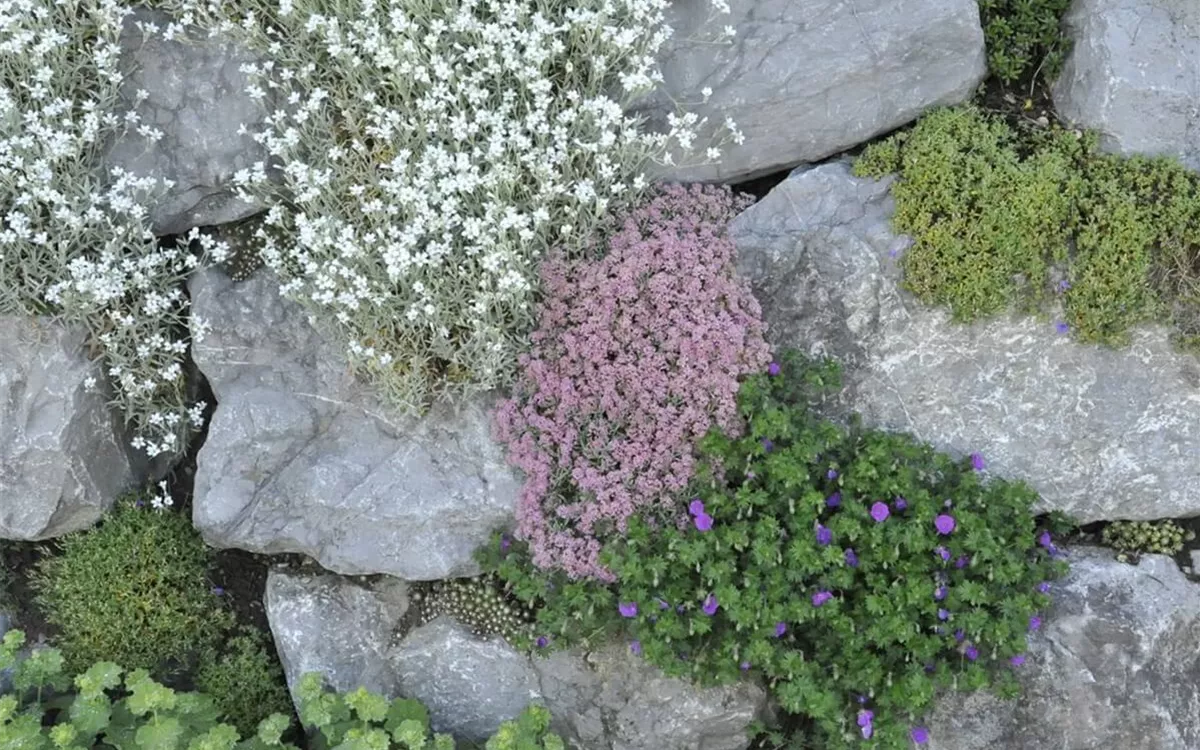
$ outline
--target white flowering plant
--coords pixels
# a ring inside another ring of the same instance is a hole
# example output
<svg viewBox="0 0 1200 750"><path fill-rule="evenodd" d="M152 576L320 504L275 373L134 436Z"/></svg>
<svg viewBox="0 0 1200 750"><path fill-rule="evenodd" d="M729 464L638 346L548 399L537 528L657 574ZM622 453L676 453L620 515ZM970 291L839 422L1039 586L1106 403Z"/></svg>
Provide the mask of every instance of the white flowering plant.
<svg viewBox="0 0 1200 750"><path fill-rule="evenodd" d="M250 93L271 110L254 139L265 145L269 158L234 176L240 197L272 205L259 236L266 265L280 276L283 291L346 346L347 358L399 406L419 412L439 397L487 390L509 382L532 329L537 263L553 244L570 256L595 246L587 241L616 209L637 199L648 185L643 170L653 160L670 164L674 153L696 151L713 160L726 140L742 138L731 121L704 149L694 142L704 120L690 112L670 116L668 132L647 133L644 120L625 115L625 106L661 81L654 57L672 32L664 21L664 0L159 0L183 22L238 36L262 54L262 63L246 65Z"/></svg>
<svg viewBox="0 0 1200 750"><path fill-rule="evenodd" d="M118 116L121 81L118 39L128 8L117 0L0 0L0 212L0 315L48 315L67 323L85 325L111 379L113 402L134 430L134 445L152 456L176 456L184 450L188 433L201 425L203 405L189 401L184 371L187 348L187 300L181 287L185 277L198 264L223 257L223 249L213 244L197 256L192 243L174 247L158 242L149 228L146 206L167 183L114 170L105 176L101 165L108 142L130 128L151 141L162 134L137 122L136 112Z"/></svg>

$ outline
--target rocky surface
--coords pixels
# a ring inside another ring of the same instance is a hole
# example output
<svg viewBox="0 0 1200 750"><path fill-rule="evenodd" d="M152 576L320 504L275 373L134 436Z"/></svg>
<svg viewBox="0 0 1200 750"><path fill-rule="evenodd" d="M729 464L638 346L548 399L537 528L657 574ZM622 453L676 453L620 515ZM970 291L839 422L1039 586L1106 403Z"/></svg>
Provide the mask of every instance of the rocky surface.
<svg viewBox="0 0 1200 750"><path fill-rule="evenodd" d="M228 186L234 173L264 159L266 150L248 135L238 135L243 123L252 131L259 125L269 108L246 95L247 76L239 66L255 60L251 53L218 36L193 29L169 41L163 37L171 17L165 13L140 7L125 22L121 36L122 66L127 75L121 90L122 107L136 111L142 124L161 131L164 137L152 144L132 131L115 141L107 156L105 168L120 167L128 171L175 182L149 213L155 234L185 233L191 227L213 225L238 220L263 208L236 199ZM137 23L157 25L159 32L144 35ZM143 102L136 99L139 89L149 95Z"/></svg>
<svg viewBox="0 0 1200 750"><path fill-rule="evenodd" d="M730 229L738 248L740 268L763 306L772 344L835 357L844 363L848 405L861 413L869 426L909 432L951 454L983 453L990 470L1003 477L1027 480L1043 497L1042 509L1061 509L1082 522L1123 519L1145 520L1200 515L1200 364L1194 356L1174 352L1165 330L1144 329L1134 332L1132 345L1119 351L1075 343L1056 331L1053 320L1003 317L970 325L954 324L946 311L927 307L899 288L901 256L906 242L888 228L893 206L886 181L853 178L845 161L797 171L734 221Z"/></svg>
<svg viewBox="0 0 1200 750"><path fill-rule="evenodd" d="M730 0L731 14L705 24L713 5L707 0L676 0L666 15L675 32L660 54L664 90L633 107L661 124L667 113L676 111L670 97L709 120L713 127L732 117L746 137L743 145L726 145L720 165L669 170L666 176L687 181L740 181L827 157L916 119L927 108L961 102L970 97L986 72L984 44L976 0ZM732 45L711 44L726 23L737 29ZM713 92L707 103L701 103L706 86ZM711 132L710 126L698 143L702 148Z"/></svg>
<svg viewBox="0 0 1200 750"><path fill-rule="evenodd" d="M1194 169L1200 166L1200 6L1190 0L1074 0L1063 22L1073 47L1052 90L1055 107L1061 117L1100 132L1103 147L1119 153L1163 154L1177 156Z"/></svg>
<svg viewBox="0 0 1200 750"><path fill-rule="evenodd" d="M112 412L107 407L100 365L89 360L85 344L86 330L65 327L42 319L0 316L0 539L42 540L92 526L119 495L133 488L137 479ZM94 391L85 387L89 378L97 381Z"/></svg>
<svg viewBox="0 0 1200 750"><path fill-rule="evenodd" d="M236 284L219 270L207 270L191 281L192 314L209 322L213 330L194 351L195 362L210 382L217 404L205 442L197 457L193 520L210 544L267 553L292 552L309 555L330 571L346 574L384 573L410 580L428 580L475 574L479 570L471 555L496 529L510 524L519 484L491 437L487 399L437 409L422 420L398 418L367 388L352 377L342 356L309 324L299 307L280 298L277 279L266 272Z"/></svg>
<svg viewBox="0 0 1200 750"><path fill-rule="evenodd" d="M273 572L268 579L267 612L290 684L306 671L322 671L330 685L345 691L361 684L391 696L415 697L427 705L435 728L477 741L492 734L502 721L515 717L531 702L541 702L551 710L555 729L576 746L592 750L739 750L748 746L745 728L764 708L765 693L749 685L703 691L664 675L631 654L622 643L589 655L563 651L542 659L522 655L500 638L475 638L462 626L443 616L413 630L404 630L402 583L382 577L368 584L342 578Z"/></svg>
<svg viewBox="0 0 1200 750"><path fill-rule="evenodd" d="M1040 633L1032 638L1027 663L1022 666L1024 694L1018 701L1005 702L986 694L942 697L930 722L931 750L1189 750L1200 747L1200 638L1200 585L1187 580L1170 557L1145 555L1136 567L1114 561L1109 551L1077 549L1071 556L1071 573L1052 590L1055 602Z"/></svg>

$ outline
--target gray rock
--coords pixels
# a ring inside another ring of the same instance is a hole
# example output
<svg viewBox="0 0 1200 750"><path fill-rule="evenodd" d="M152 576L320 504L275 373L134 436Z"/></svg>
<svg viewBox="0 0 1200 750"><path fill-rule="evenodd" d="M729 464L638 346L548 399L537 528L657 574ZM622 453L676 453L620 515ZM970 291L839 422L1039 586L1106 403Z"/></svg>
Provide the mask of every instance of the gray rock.
<svg viewBox="0 0 1200 750"><path fill-rule="evenodd" d="M361 684L390 696L414 697L427 705L435 728L475 742L489 737L503 721L514 718L531 702L546 705L554 719L554 728L575 746L591 750L742 750L748 743L745 727L765 709L765 692L751 685L701 690L662 675L619 644L594 653L558 652L546 658L529 658L498 638L478 639L456 622L442 616L421 627L406 631L394 591L399 583L385 578L361 585L333 576L308 577L274 572L268 582L267 613L290 683L306 670L327 673L329 683L345 691ZM394 628L397 636L388 646L388 636Z"/></svg>
<svg viewBox="0 0 1200 750"><path fill-rule="evenodd" d="M93 525L120 495L134 487L136 479L115 418L107 406L100 364L90 361L85 347L86 330L65 327L42 319L0 316L0 539L43 540ZM94 392L84 386L89 376L99 381Z"/></svg>
<svg viewBox="0 0 1200 750"><path fill-rule="evenodd" d="M1190 0L1075 0L1064 18L1064 27L1074 46L1051 92L1059 116L1100 132L1102 146L1116 153L1178 156L1192 168L1200 168L1200 32L1200 6Z"/></svg>
<svg viewBox="0 0 1200 750"><path fill-rule="evenodd" d="M663 176L686 181L738 181L823 159L911 121L929 107L959 103L970 97L986 72L984 41L976 0L858 0L849 3L824 0L730 0L731 14L704 25L712 7L709 0L676 0L666 14L675 33L660 52L663 88L631 108L651 116L651 122L661 126L667 113L676 111L672 99L711 121L697 143L703 148L714 128L731 115L745 136L743 145L727 144L719 165L667 170ZM732 45L717 46L710 42L726 23L737 29ZM714 90L708 102L701 104L704 87Z"/></svg>
<svg viewBox="0 0 1200 750"><path fill-rule="evenodd" d="M162 131L165 137L152 144L132 130L117 139L106 156L105 172L116 166L136 174L171 180L176 184L149 210L155 234L183 233L193 227L219 224L241 219L264 208L235 198L228 186L233 173L266 158L265 149L248 135L237 134L243 123L252 132L260 127L268 108L246 95L247 75L239 70L242 64L257 61L250 52L224 38L193 29L169 42L161 35L172 18L164 12L139 7L125 22L119 42L122 49L122 70L127 74L120 90L123 108L136 110L141 123ZM137 21L159 25L161 31L144 38ZM150 94L140 105L135 97L140 89Z"/></svg>
<svg viewBox="0 0 1200 750"><path fill-rule="evenodd" d="M1043 496L1041 509L1061 509L1082 521L1175 518L1200 514L1200 362L1171 348L1165 329L1136 330L1132 345L1119 351L1079 344L1056 332L1053 321L1003 317L970 325L952 323L946 310L928 308L900 289L899 255L907 242L888 228L893 205L888 193L889 182L853 178L845 161L796 172L734 221L730 229L739 251L739 265L762 305L772 343L843 361L848 405L861 413L867 426L904 431L957 456L979 451L996 475L1025 480Z"/></svg>
<svg viewBox="0 0 1200 750"><path fill-rule="evenodd" d="M268 576L265 595L267 617L288 684L294 687L302 676L309 672L321 672L330 688L343 692L362 686L376 693L392 695L397 693L398 684L385 659L394 633L408 611L407 584L392 578L370 584L360 584L336 575L297 575L272 571Z"/></svg>
<svg viewBox="0 0 1200 750"><path fill-rule="evenodd" d="M952 695L941 698L930 721L931 750L1090 750L1108 748L1127 750L1193 750L1200 746L1200 653L1200 586L1187 580L1168 556L1146 555L1136 567L1114 561L1107 550L1077 550L1071 555L1071 573L1052 590L1055 602L1039 635L1032 638L1028 660L1022 667L1023 697L1010 703L983 693L968 696Z"/></svg>
<svg viewBox="0 0 1200 750"><path fill-rule="evenodd" d="M395 417L381 400L349 374L344 357L309 324L298 306L279 297L277 278L264 272L243 283L235 283L218 270L209 270L192 277L192 314L210 322L213 331L194 350L194 360L211 384L217 403L206 441L197 458L193 520L210 544L268 553L293 552L309 555L327 569L344 574L384 573L410 580L426 580L474 574L479 570L471 555L497 528L510 525L520 485L491 436L488 399L437 408L422 420Z"/></svg>

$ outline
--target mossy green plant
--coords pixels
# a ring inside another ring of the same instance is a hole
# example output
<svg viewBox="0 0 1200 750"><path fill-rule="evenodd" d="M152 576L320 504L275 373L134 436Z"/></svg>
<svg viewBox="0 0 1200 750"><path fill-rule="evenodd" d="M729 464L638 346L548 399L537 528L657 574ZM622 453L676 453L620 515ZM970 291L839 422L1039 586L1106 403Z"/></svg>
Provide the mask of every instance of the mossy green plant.
<svg viewBox="0 0 1200 750"><path fill-rule="evenodd" d="M211 553L184 513L155 510L135 496L119 500L112 512L96 527L63 537L57 553L42 560L32 577L36 601L48 621L58 630L53 639L62 652L69 671L82 671L99 660L117 661L133 669L145 669L160 676L189 665L196 657L215 644L233 624L233 614L219 604L207 576Z"/></svg>
<svg viewBox="0 0 1200 750"><path fill-rule="evenodd" d="M1012 83L1026 77L1041 76L1045 81L1053 80L1060 72L1071 43L1062 30L1062 18L1071 0L979 0L980 19L984 29L989 71L1004 83Z"/></svg>
<svg viewBox="0 0 1200 750"><path fill-rule="evenodd" d="M1180 343L1200 340L1200 177L1169 158L1127 157L1101 153L1096 134L1057 127L1019 129L970 105L934 111L910 129L869 147L855 165L856 175L879 178L896 172L894 228L915 240L901 260L905 286L924 302L948 307L957 321L972 321L1012 310L1062 313L1056 324L1060 332L1072 331L1079 340L1117 346L1127 343L1131 327L1150 320L1170 323Z"/></svg>
<svg viewBox="0 0 1200 750"><path fill-rule="evenodd" d="M195 673L195 685L198 690L211 696L225 721L235 726L243 736L251 735L262 720L273 714L291 715L292 703L282 668L268 639L257 629L243 627L237 634L223 643L221 647L206 650Z"/></svg>

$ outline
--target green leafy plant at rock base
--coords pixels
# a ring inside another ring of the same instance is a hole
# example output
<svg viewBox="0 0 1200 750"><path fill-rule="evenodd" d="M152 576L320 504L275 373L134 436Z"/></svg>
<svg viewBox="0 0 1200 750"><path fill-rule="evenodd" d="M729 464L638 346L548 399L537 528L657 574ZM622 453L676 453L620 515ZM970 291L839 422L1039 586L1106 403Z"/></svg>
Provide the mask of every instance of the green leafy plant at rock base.
<svg viewBox="0 0 1200 750"><path fill-rule="evenodd" d="M1124 157L1101 153L1096 134L1059 129L1020 131L970 106L934 111L912 129L869 147L853 167L856 175L877 178L896 172L894 228L915 240L901 261L905 286L926 303L948 306L957 321L972 321L1011 309L1045 311L1060 304L1064 317L1056 323L1060 332L1072 331L1079 340L1118 346L1127 343L1132 326L1156 319L1172 324L1178 343L1190 346L1200 341L1200 177L1168 158Z"/></svg>
<svg viewBox="0 0 1200 750"><path fill-rule="evenodd" d="M1060 71L1071 44L1062 31L1061 20L1070 4L1070 0L979 0L980 19L984 29L989 71L1003 82L1012 83L1027 76L1041 75L1045 81L1052 81Z"/></svg>
<svg viewBox="0 0 1200 750"><path fill-rule="evenodd" d="M211 554L185 514L155 510L135 497L122 498L97 527L66 536L59 543L59 553L43 559L32 579L37 601L47 620L58 629L54 643L61 648L69 670L78 671L100 660L113 660L160 675L187 664L204 651L213 647L233 623L233 615L216 602L207 574Z"/></svg>
<svg viewBox="0 0 1200 750"><path fill-rule="evenodd" d="M0 670L13 668L12 690L0 697L0 747L27 750L84 750L98 746L129 750L300 750L282 739L291 724L287 716L276 713L261 721L244 740L236 727L219 722L220 712L212 698L202 693L178 692L152 680L145 670L125 671L115 663L102 660L76 676L64 670L63 654L55 648L37 649L26 659L16 657L25 639L21 631L8 631L0 642ZM451 736L431 733L428 711L418 701L404 699L388 700L361 689L346 694L326 693L319 673L302 676L297 688L301 719L312 732L309 749L370 750L454 750ZM549 732L549 713L541 706L530 706L519 718L504 723L486 745L487 750L563 750L562 739Z"/></svg>
<svg viewBox="0 0 1200 750"><path fill-rule="evenodd" d="M748 673L764 679L785 712L806 719L814 747L906 748L926 735L920 723L939 689L992 689L1008 697L1018 692L1014 672L1023 664L1027 633L1040 625L1039 613L1048 606L1050 582L1066 570L1050 537L1069 526L1056 515L1040 530L1030 509L1037 496L1026 485L986 477L979 455L958 462L905 435L841 426L818 417L812 406L838 385L836 368L789 355L743 385L738 406L750 429L736 440L713 430L704 438L691 499L678 524L655 529L635 519L626 536L610 540L601 556L618 577L612 586L545 573L531 566L526 548L505 538L480 556L508 582L517 598L538 605L536 649L596 644L616 636L665 672L705 684L728 683Z"/></svg>

